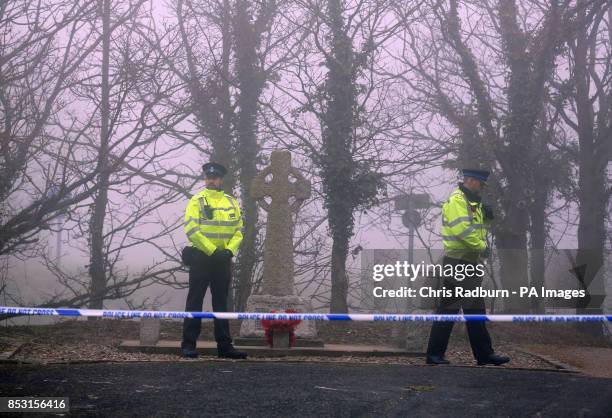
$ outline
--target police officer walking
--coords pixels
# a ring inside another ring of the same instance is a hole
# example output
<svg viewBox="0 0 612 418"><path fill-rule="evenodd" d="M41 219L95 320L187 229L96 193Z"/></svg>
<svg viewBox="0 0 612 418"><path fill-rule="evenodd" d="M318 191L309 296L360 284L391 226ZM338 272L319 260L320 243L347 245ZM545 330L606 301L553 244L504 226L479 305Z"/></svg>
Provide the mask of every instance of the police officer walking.
<svg viewBox="0 0 612 418"><path fill-rule="evenodd" d="M444 204L442 210L442 235L444 250L444 270L448 264L453 266L454 271L458 271L457 266L461 267L462 272L469 271L465 265L474 265L479 262L480 257L486 258L489 252L486 241L487 228L495 216L489 205L482 205L481 192L485 186L489 175L489 171L473 169L463 169L463 181ZM452 291L453 296L441 298L437 314L457 314L462 307L464 314L486 315L484 297L467 298L455 297L455 287L459 286L471 290L481 285L482 277L474 275L461 281L456 280L452 277L444 277L444 286ZM494 354L490 337L484 321L467 321L466 324L471 348L478 365L492 364L499 365L509 362L511 358ZM454 323L453 321L437 321L433 323L428 344L426 364L449 364L445 354Z"/></svg>
<svg viewBox="0 0 612 418"><path fill-rule="evenodd" d="M223 165L212 162L202 165L206 188L192 197L186 209L184 230L192 245L183 249L183 260L189 267L189 288L185 311L202 311L203 301L207 289L210 285L212 297L212 307L214 312L226 312L228 296L231 279L231 259L236 253L243 238L241 230L243 225L239 205L234 197L223 192L223 177L227 171ZM228 319L214 319L214 332L219 357L242 359L247 357L246 353L238 351L233 348ZM185 318L183 326L182 357L197 358L196 342L201 330L201 318Z"/></svg>

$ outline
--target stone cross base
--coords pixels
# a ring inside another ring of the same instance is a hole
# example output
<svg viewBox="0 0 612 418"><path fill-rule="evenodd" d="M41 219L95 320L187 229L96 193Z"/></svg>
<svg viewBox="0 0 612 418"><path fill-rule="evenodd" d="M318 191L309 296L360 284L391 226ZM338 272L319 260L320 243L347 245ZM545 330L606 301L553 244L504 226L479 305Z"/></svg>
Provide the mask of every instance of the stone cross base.
<svg viewBox="0 0 612 418"><path fill-rule="evenodd" d="M273 348L285 349L289 349L289 344L290 336L288 332L274 332L272 336L273 338L273 345L272 343Z"/></svg>
<svg viewBox="0 0 612 418"><path fill-rule="evenodd" d="M293 310L300 313L311 312L311 306L309 302L301 297L295 296L256 295L255 295L251 295L247 301L247 312L257 312L268 313L274 311L281 313L287 310ZM240 337L264 337L265 333L260 321L250 320L243 320L240 331ZM296 329L296 337L301 338L315 338L317 334L315 321L302 321Z"/></svg>
<svg viewBox="0 0 612 418"><path fill-rule="evenodd" d="M410 352L421 353L426 353L430 331L432 326L432 322L421 321L407 322L400 321L393 324L397 328L391 331L398 340L398 347L403 348ZM417 309L410 312L410 314L432 314L432 310ZM456 325L454 334L457 334Z"/></svg>
<svg viewBox="0 0 612 418"><path fill-rule="evenodd" d="M159 340L160 336L160 324L161 322L159 318L140 318L140 345L145 346L152 346L156 345Z"/></svg>

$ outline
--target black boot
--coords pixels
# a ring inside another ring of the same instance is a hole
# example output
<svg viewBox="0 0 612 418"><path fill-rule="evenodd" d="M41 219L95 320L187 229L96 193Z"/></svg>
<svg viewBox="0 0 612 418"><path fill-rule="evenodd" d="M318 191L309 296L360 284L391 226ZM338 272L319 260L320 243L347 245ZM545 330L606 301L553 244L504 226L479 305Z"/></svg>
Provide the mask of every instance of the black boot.
<svg viewBox="0 0 612 418"><path fill-rule="evenodd" d="M232 346L222 349L218 348L218 357L220 358L241 359L246 359L248 355L247 354L246 352L242 352L237 350Z"/></svg>
<svg viewBox="0 0 612 418"><path fill-rule="evenodd" d="M188 358L197 358L198 356L198 351L194 348L182 348L181 351L181 357Z"/></svg>
<svg viewBox="0 0 612 418"><path fill-rule="evenodd" d="M507 363L511 360L508 356L502 356L494 354L493 354L488 357L484 359L481 359L477 360L477 364L480 365L484 365L491 364L497 366Z"/></svg>
<svg viewBox="0 0 612 418"><path fill-rule="evenodd" d="M426 363L429 364L433 364L437 365L442 364L450 364L450 360L446 359L444 355L427 355L426 359Z"/></svg>

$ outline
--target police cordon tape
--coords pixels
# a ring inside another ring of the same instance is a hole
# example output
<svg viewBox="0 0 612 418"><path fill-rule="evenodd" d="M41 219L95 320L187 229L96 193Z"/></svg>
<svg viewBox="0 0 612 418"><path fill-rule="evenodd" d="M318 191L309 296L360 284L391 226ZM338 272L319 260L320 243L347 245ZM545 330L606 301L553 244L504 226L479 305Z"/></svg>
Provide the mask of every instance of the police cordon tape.
<svg viewBox="0 0 612 418"><path fill-rule="evenodd" d="M308 320L331 321L411 321L415 322L432 321L453 321L457 322L474 321L508 322L612 322L612 315L502 315L498 314L484 315L397 314L338 314L308 313L267 313L245 312L203 312L159 311L116 310L98 309L46 308L12 307L0 306L0 314L14 315L88 317L119 318L156 318L165 319L188 318L253 320Z"/></svg>

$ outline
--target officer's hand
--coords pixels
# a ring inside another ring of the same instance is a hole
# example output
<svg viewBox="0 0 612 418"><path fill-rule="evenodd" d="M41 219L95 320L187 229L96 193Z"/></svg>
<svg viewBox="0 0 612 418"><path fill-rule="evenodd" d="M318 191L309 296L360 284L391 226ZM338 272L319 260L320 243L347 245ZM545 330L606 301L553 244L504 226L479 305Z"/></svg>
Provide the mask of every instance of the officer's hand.
<svg viewBox="0 0 612 418"><path fill-rule="evenodd" d="M225 250L218 248L213 252L214 253L210 256L216 260L222 260L226 258Z"/></svg>
<svg viewBox="0 0 612 418"><path fill-rule="evenodd" d="M491 253L490 254L490 249L491 248L487 247L480 253L481 258L485 259L489 258Z"/></svg>
<svg viewBox="0 0 612 418"><path fill-rule="evenodd" d="M228 249L221 249L217 248L212 255L213 258L221 262L225 262L231 260L233 253Z"/></svg>
<svg viewBox="0 0 612 418"><path fill-rule="evenodd" d="M485 219L489 220L493 220L494 218L494 211L491 205L484 203L483 204L483 214Z"/></svg>
<svg viewBox="0 0 612 418"><path fill-rule="evenodd" d="M195 256L194 251L198 251L193 248L193 247L189 246L185 246L187 247L184 247L181 253L181 259L183 263L187 266L191 265Z"/></svg>

